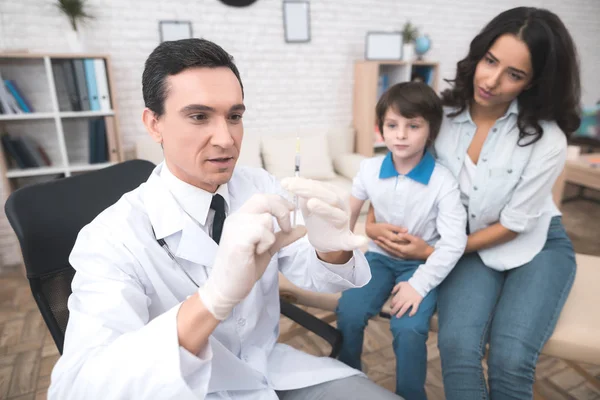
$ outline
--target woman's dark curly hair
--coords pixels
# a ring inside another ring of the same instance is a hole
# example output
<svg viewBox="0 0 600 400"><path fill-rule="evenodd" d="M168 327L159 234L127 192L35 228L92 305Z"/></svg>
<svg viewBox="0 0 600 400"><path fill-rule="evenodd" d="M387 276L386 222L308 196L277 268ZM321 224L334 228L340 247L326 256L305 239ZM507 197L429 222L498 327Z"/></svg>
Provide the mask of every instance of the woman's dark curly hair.
<svg viewBox="0 0 600 400"><path fill-rule="evenodd" d="M442 97L444 105L458 108L449 117L457 116L468 107L474 96L473 80L477 64L487 53L497 38L505 34L513 34L525 43L530 51L533 70L533 78L529 87L518 95L519 106L518 125L520 131L519 136L519 145L526 138L524 146L534 143L542 137L543 131L538 121L545 120L555 121L567 136L576 131L580 124L580 78L578 57L573 41L567 29L559 18L549 10L527 7L518 7L503 12L493 19L471 42L469 52L466 58L458 62L455 80L445 80L452 84L452 88L444 91Z"/></svg>

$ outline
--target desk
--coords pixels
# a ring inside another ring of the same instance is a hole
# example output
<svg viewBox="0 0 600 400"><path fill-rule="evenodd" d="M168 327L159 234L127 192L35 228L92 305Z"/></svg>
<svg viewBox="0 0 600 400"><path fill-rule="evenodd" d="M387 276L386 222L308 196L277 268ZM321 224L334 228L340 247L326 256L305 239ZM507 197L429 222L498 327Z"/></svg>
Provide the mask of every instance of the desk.
<svg viewBox="0 0 600 400"><path fill-rule="evenodd" d="M566 199L563 201L575 200L573 199L584 198L583 191L587 188L600 191L600 163L593 167L590 163L590 159L600 159L600 153L593 153L591 154L586 154L582 155L576 160L568 160L566 163L566 174L565 178L566 182L580 186L580 190L579 195L572 198Z"/></svg>

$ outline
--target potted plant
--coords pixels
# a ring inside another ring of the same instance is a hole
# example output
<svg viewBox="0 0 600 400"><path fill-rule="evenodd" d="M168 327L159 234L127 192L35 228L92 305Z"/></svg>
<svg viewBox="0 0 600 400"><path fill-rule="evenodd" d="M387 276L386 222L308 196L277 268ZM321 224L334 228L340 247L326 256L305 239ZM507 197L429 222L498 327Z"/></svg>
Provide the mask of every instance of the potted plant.
<svg viewBox="0 0 600 400"><path fill-rule="evenodd" d="M63 14L68 18L71 28L67 33L67 40L72 51L83 51L82 34L80 29L79 29L85 20L93 18L86 10L86 0L56 0L56 6L62 14Z"/></svg>
<svg viewBox="0 0 600 400"><path fill-rule="evenodd" d="M406 61L413 61L415 54L414 46L415 48L415 41L419 34L418 32L418 28L408 21L404 24L404 26L402 30L403 44L402 58Z"/></svg>

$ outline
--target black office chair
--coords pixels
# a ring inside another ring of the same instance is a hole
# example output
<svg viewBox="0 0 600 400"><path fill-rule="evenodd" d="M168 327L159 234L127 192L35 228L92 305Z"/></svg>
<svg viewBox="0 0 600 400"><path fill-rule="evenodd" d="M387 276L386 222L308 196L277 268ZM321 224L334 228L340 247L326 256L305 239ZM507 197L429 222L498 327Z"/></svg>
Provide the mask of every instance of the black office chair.
<svg viewBox="0 0 600 400"><path fill-rule="evenodd" d="M28 186L18 189L10 195L5 205L6 215L19 241L31 290L39 309L59 351L62 355L65 332L69 315L67 301L71 291L71 282L75 272L69 263L68 259L79 231L96 217L99 213L113 204L125 193L134 189L147 180L155 165L149 161L131 160L102 169L76 176ZM333 327L301 309L282 300L281 305L282 314L322 337L332 346L331 357L337 357L341 344L341 334Z"/></svg>

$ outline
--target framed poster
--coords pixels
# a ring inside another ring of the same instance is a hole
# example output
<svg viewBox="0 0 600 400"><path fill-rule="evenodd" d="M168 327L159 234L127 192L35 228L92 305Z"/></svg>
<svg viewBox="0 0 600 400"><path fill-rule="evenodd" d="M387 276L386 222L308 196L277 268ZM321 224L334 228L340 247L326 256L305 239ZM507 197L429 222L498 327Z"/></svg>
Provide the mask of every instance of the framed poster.
<svg viewBox="0 0 600 400"><path fill-rule="evenodd" d="M283 2L283 16L285 41L289 43L302 43L310 41L310 10L308 1L292 0L287 0Z"/></svg>
<svg viewBox="0 0 600 400"><path fill-rule="evenodd" d="M368 32L366 37L365 48L365 59L370 60L402 60L402 52L403 40L401 32Z"/></svg>
<svg viewBox="0 0 600 400"><path fill-rule="evenodd" d="M159 28L160 42L177 40L191 38L193 37L192 26L191 21L159 21Z"/></svg>

